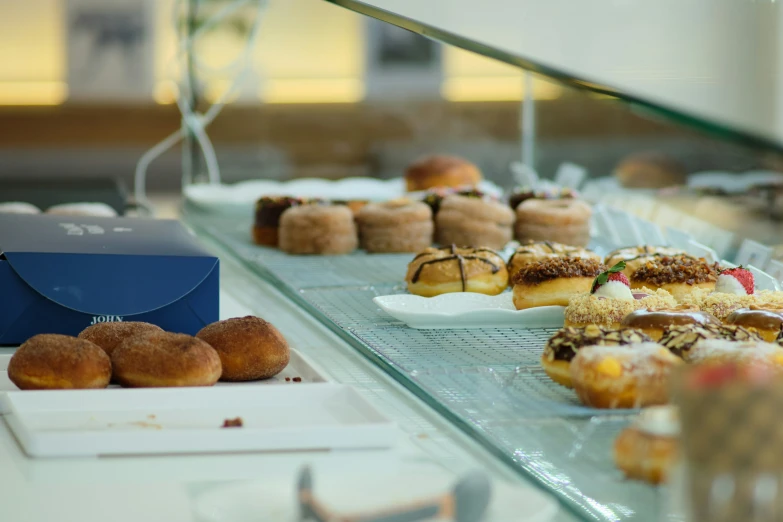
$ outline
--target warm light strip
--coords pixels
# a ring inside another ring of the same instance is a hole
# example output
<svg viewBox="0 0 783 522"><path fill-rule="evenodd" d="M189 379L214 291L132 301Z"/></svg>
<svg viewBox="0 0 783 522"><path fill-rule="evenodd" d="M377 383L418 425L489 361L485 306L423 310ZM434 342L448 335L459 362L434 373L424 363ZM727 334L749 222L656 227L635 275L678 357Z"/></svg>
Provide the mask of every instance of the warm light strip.
<svg viewBox="0 0 783 522"><path fill-rule="evenodd" d="M68 93L68 87L65 82L53 81L36 81L32 82L0 81L0 106L14 106L57 105L61 104L67 99Z"/></svg>
<svg viewBox="0 0 783 522"><path fill-rule="evenodd" d="M522 78L513 76L483 77L464 77L452 76L444 79L441 88L441 92L444 99L454 102L479 101L518 101L522 99L524 91ZM559 98L563 92L560 86L539 81L534 83L533 98L537 100L547 100Z"/></svg>
<svg viewBox="0 0 783 522"><path fill-rule="evenodd" d="M267 79L259 95L264 102L272 104L295 103L353 103L361 101L364 96L364 84L362 80L357 78L313 78L309 79Z"/></svg>

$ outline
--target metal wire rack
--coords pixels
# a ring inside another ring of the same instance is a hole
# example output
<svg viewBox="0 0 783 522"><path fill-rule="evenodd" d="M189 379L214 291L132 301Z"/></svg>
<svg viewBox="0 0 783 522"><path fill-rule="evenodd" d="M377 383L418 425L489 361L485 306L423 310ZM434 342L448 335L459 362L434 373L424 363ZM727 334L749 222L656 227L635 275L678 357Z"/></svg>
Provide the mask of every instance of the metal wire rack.
<svg viewBox="0 0 783 522"><path fill-rule="evenodd" d="M610 452L615 436L627 423L631 410L600 410L582 407L572 390L557 385L546 376L539 363L544 342L553 334L553 329L492 329L414 330L384 313L372 301L373 296L404 292L402 281L410 255L355 255L331 257L288 256L276 250L254 246L249 239L249 223L189 216L189 222L222 244L251 269L280 288L371 359L383 365L392 376L499 457L539 483L586 520L619 522L627 520L658 521L664 516L658 489L625 480L615 468Z"/></svg>

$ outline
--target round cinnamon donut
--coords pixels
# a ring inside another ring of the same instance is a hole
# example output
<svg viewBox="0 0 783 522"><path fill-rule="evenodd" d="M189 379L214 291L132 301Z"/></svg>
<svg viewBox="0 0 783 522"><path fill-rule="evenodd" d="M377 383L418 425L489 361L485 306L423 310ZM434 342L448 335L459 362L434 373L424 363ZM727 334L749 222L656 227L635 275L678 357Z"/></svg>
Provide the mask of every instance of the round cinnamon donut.
<svg viewBox="0 0 783 522"><path fill-rule="evenodd" d="M661 188L685 184L687 180L687 172L681 164L672 158L658 152L642 152L630 155L625 158L616 166L614 174L622 186L628 188Z"/></svg>
<svg viewBox="0 0 783 522"><path fill-rule="evenodd" d="M111 357L115 380L124 387L164 387L213 386L220 378L222 370L220 357L214 348L204 341L188 335L163 332L150 332L127 338L114 349Z"/></svg>
<svg viewBox="0 0 783 522"><path fill-rule="evenodd" d="M353 214L348 207L335 205L306 205L290 208L284 211L280 218L279 237L279 248L288 254L322 254L333 255L350 253L358 247L358 236Z"/></svg>
<svg viewBox="0 0 783 522"><path fill-rule="evenodd" d="M485 248L460 248L453 246L442 248L428 248L415 257L408 266L406 277L409 292L425 297L432 297L446 293L461 292L472 292L496 295L506 289L508 282L508 274L504 260L493 250Z"/></svg>
<svg viewBox="0 0 783 522"><path fill-rule="evenodd" d="M483 246L494 249L501 249L512 239L512 232L511 227L514 221L514 213L506 205L488 198L480 198L456 195L445 197L440 206L440 209L436 216L436 241L442 245L452 244L468 246Z"/></svg>
<svg viewBox="0 0 783 522"><path fill-rule="evenodd" d="M367 205L360 210L356 218L359 229L360 243L363 248L369 252L418 252L432 245L434 227L431 208L427 204L404 199L400 199L382 203L372 203Z"/></svg>
<svg viewBox="0 0 783 522"><path fill-rule="evenodd" d="M136 335L149 332L164 332L161 328L156 325L144 322L130 322L115 322L97 323L86 328L78 334L78 338L87 340L95 344L105 351L107 355L111 356L113 350L123 341L127 338Z"/></svg>
<svg viewBox="0 0 783 522"><path fill-rule="evenodd" d="M206 326L196 334L196 337L206 342L216 350L222 363L222 381L245 381L266 379L278 374L287 366L290 358L290 350L287 342L280 332L270 323L258 317L248 316L219 321Z"/></svg>
<svg viewBox="0 0 783 522"><path fill-rule="evenodd" d="M544 200L538 199L529 199L516 206L516 226L515 230L517 239L521 241L532 240L548 240L576 246L586 246L590 239L590 221L592 214L592 208L586 203L577 199Z"/></svg>
<svg viewBox="0 0 783 522"><path fill-rule="evenodd" d="M476 186L482 179L482 175L479 169L472 163L462 158L444 155L432 155L417 160L408 167L405 173L406 188L408 192L420 191L438 187L451 187Z"/></svg>
<svg viewBox="0 0 783 522"><path fill-rule="evenodd" d="M22 390L66 389L96 389L108 386L112 373L112 366L109 358L103 350L89 341L69 336L56 334L40 334L30 338L17 349L8 365L8 378Z"/></svg>

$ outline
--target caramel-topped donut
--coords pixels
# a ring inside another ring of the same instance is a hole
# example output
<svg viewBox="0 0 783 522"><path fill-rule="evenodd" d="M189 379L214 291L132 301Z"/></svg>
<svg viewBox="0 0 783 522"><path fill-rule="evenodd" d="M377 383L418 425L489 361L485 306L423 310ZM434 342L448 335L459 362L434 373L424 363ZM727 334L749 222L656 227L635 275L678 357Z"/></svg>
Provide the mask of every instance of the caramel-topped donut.
<svg viewBox="0 0 783 522"><path fill-rule="evenodd" d="M627 247L617 249L607 254L604 259L604 263L608 266L613 266L621 261L625 261L627 267L622 271L629 279L634 272L652 258L667 256L683 255L686 253L679 249L669 247L645 245Z"/></svg>
<svg viewBox="0 0 783 522"><path fill-rule="evenodd" d="M411 164L406 170L405 175L406 186L408 192L420 191L438 187L452 187L475 186L482 180L483 176L476 165L460 157L444 155L431 155L420 159Z"/></svg>
<svg viewBox="0 0 783 522"><path fill-rule="evenodd" d="M517 309L554 305L567 306L570 298L581 293L588 293L591 288L594 278L606 269L598 260L594 259L574 257L575 258L549 258L528 264L519 270L512 278L514 304Z"/></svg>
<svg viewBox="0 0 783 522"><path fill-rule="evenodd" d="M542 366L549 377L557 383L567 387L572 387L570 371L570 362L579 350L584 346L603 345L620 345L647 342L652 340L641 331L629 328L613 329L602 328L594 324L583 328L566 327L560 330L547 341L541 360Z"/></svg>
<svg viewBox="0 0 783 522"><path fill-rule="evenodd" d="M434 227L431 208L426 203L405 199L399 199L381 203L371 203L362 208L357 215L356 219L359 229L360 245L369 252L377 253L400 252L417 252L432 245Z"/></svg>
<svg viewBox="0 0 783 522"><path fill-rule="evenodd" d="M480 198L457 195L446 196L440 205L440 209L435 218L436 224L436 241L442 245L454 244L463 245L480 245L496 249L503 248L512 237L511 227L514 221L514 213L505 205L497 201L487 198Z"/></svg>
<svg viewBox="0 0 783 522"><path fill-rule="evenodd" d="M487 248L459 247L453 246L438 248L427 248L415 257L408 266L406 277L409 291L414 294L427 297L456 292L473 292L496 295L502 292L508 284L508 273L504 261L494 250Z"/></svg>
<svg viewBox="0 0 783 522"><path fill-rule="evenodd" d="M713 316L694 307L680 305L672 308L652 309L642 309L632 312L623 319L621 325L625 327L637 328L643 331L655 341L661 340L664 329L671 326L696 324L700 325L709 324L717 325L721 323Z"/></svg>
<svg viewBox="0 0 783 522"><path fill-rule="evenodd" d="M735 310L725 320L726 324L741 326L757 333L766 341L770 342L775 341L783 326L783 309L756 305L752 305L748 308Z"/></svg>
<svg viewBox="0 0 783 522"><path fill-rule="evenodd" d="M654 289L661 288L672 294L678 301L682 301L690 293L697 288L712 290L717 280L717 263L711 265L702 258L697 258L686 255L664 256L648 257L642 266L635 270L629 278L632 288L640 288L644 286Z"/></svg>
<svg viewBox="0 0 783 522"><path fill-rule="evenodd" d="M660 345L650 342L616 346L588 346L581 348L571 362L571 378L578 397L585 405L598 408L634 408L668 403L669 394L669 380L673 369L682 364L682 360Z"/></svg>
<svg viewBox="0 0 783 522"><path fill-rule="evenodd" d="M17 349L8 364L8 378L22 390L66 389L86 389L105 388L109 383L112 372L112 366L109 358L103 350L90 341L69 336L56 334L40 334L30 338Z"/></svg>
<svg viewBox="0 0 783 522"><path fill-rule="evenodd" d="M673 325L665 327L659 343L667 348L676 355L681 357L700 341L710 339L720 339L738 342L761 341L761 337L756 333L739 326L732 325L714 324L704 324Z"/></svg>
<svg viewBox="0 0 783 522"><path fill-rule="evenodd" d="M524 266L533 262L547 258L558 257L578 257L595 259L600 261L600 256L593 252L584 248L567 245L555 242L545 241L534 241L530 240L519 246L509 260L508 263L509 274L512 276Z"/></svg>
<svg viewBox="0 0 783 522"><path fill-rule="evenodd" d="M529 199L516 206L516 237L519 241L534 240L548 240L583 247L588 244L590 237L590 221L592 214L592 208L586 203L577 199L565 199L551 200Z"/></svg>

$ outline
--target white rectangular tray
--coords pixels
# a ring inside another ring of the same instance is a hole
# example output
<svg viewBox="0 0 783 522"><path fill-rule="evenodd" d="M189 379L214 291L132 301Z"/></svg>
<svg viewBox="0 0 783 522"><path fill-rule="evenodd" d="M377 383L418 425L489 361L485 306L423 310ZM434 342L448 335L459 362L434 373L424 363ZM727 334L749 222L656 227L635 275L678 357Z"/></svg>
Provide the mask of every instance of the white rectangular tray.
<svg viewBox="0 0 783 522"><path fill-rule="evenodd" d="M331 383L312 383L287 386L231 386L207 388L183 388L79 390L67 391L16 391L0 395L6 422L27 454L33 457L64 457L110 455L300 450L351 448L379 448L393 445L397 432L394 424L379 413L349 386ZM243 427L223 428L223 420L242 417Z"/></svg>

